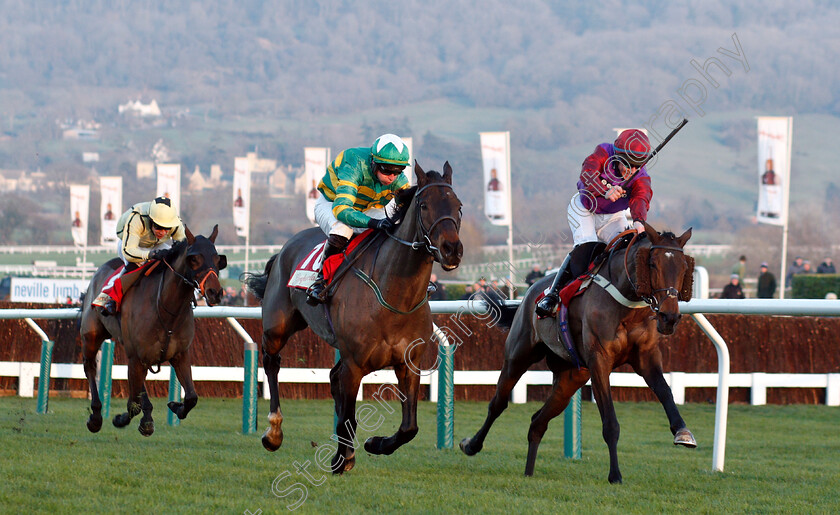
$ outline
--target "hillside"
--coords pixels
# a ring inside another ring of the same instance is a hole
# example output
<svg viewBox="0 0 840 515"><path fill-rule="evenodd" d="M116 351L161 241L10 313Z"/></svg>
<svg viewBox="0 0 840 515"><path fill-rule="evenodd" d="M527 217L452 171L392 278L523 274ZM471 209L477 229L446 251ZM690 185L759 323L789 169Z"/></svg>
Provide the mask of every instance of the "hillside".
<svg viewBox="0 0 840 515"><path fill-rule="evenodd" d="M162 138L185 172L219 163L229 172L234 157L256 146L261 154L295 166L302 164L304 146L329 146L334 150L368 143L382 131L414 137L417 157L429 169L451 161L467 217L486 243L503 241L507 234L482 222L477 131L511 130L516 238L521 240L565 226L564 212L581 161L599 142L613 139L612 127L646 125L669 100L678 103L692 122L670 145L653 172L656 191L651 217L679 227L694 225L699 240L728 242L738 230L748 227L756 196L755 115L794 115L793 210L831 209L839 184L826 151L840 128L839 69L826 65L840 50L840 6L830 2L773 3L750 0L733 7L723 0L692 3L611 0L598 5L534 0L512 3L499 0L386 2L225 0L211 3L153 3L58 0L44 4L19 1L3 1L0 23L0 169L42 171L63 182L86 181L90 171L80 160L81 151L99 151L98 174L122 174L127 180L126 204L148 198L154 185L131 180L135 161L149 158L152 145ZM297 204L265 200L260 215L285 214L271 228L256 232L254 243L272 243L306 224ZM67 214L66 192L57 190L33 200L28 213L39 224L56 225ZM117 105L136 98L155 99L165 110L161 125L138 123L117 114ZM102 123L99 141L62 141L59 123L83 120ZM185 201L185 217L231 221L223 202ZM14 234L10 241L68 242L69 233L34 228ZM705 86L705 99L691 108L686 98L702 92L685 88L694 81ZM726 69L710 64L714 88L696 68L714 57ZM25 204L28 199L4 199L4 206ZM213 200L229 198L229 193L214 192ZM0 222L15 220L0 212Z"/></svg>

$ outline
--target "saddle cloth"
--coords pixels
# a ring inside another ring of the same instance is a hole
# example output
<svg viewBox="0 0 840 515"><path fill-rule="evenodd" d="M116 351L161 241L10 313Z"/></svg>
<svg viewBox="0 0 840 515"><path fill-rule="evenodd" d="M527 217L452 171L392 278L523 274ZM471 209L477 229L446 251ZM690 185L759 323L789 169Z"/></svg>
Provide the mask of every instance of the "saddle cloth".
<svg viewBox="0 0 840 515"><path fill-rule="evenodd" d="M118 311L125 293L143 274L137 272L146 271L147 276L159 263L159 261L145 261L142 265L135 269L125 273L121 276L116 278L113 282L112 286L103 289L102 292L107 294L116 302ZM111 280L111 278L121 273L126 266L121 264L109 277L105 282L106 286Z"/></svg>
<svg viewBox="0 0 840 515"><path fill-rule="evenodd" d="M346 256L352 253L368 236L374 232L371 228L353 237L343 253L336 254L324 260L323 255L323 250L326 243L326 238L315 246L297 265L291 275L287 284L287 287L307 290L317 278L319 270L323 267L325 280L328 286L334 277L336 272L344 261Z"/></svg>

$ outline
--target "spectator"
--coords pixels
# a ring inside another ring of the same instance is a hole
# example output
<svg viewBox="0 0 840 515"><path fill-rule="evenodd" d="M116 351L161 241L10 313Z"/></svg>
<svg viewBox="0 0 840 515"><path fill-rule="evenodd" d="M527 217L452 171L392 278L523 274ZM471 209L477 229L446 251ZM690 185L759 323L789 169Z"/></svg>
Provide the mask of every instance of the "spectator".
<svg viewBox="0 0 840 515"><path fill-rule="evenodd" d="M529 288L537 281L541 278L545 276L545 273L541 269L538 264L533 266L532 270L529 272L525 279L526 284Z"/></svg>
<svg viewBox="0 0 840 515"><path fill-rule="evenodd" d="M803 264L803 269L801 273L806 274L808 274L813 273L813 269L812 269L810 261L806 260L805 260Z"/></svg>
<svg viewBox="0 0 840 515"><path fill-rule="evenodd" d="M472 298L474 294L480 290L477 282L472 285L467 285L465 288L465 293L461 296L460 300L468 300Z"/></svg>
<svg viewBox="0 0 840 515"><path fill-rule="evenodd" d="M826 294L825 299L828 300L836 300L838 299L838 295L837 294L833 292L830 292Z"/></svg>
<svg viewBox="0 0 840 515"><path fill-rule="evenodd" d="M430 279L430 286L432 286L436 289L430 294L430 300L447 300L447 296L445 291L445 287L437 281L437 277L436 274L432 273Z"/></svg>
<svg viewBox="0 0 840 515"><path fill-rule="evenodd" d="M791 280L794 275L798 274L803 273L804 269L804 261L801 256L797 256L794 261L789 267L786 277L786 282L789 287Z"/></svg>
<svg viewBox="0 0 840 515"><path fill-rule="evenodd" d="M745 255L741 255L737 264L734 265L731 272L733 274L737 274L739 278L739 281L743 281L746 274L746 265L747 259Z"/></svg>
<svg viewBox="0 0 840 515"><path fill-rule="evenodd" d="M744 299L745 297L741 287L739 278L737 274L733 273L730 277L730 283L725 286L722 292L721 297L723 299Z"/></svg>
<svg viewBox="0 0 840 515"><path fill-rule="evenodd" d="M827 256L822 263L818 266L817 271L818 274L837 274L836 269L831 258Z"/></svg>
<svg viewBox="0 0 840 515"><path fill-rule="evenodd" d="M772 298L775 293L777 285L775 276L768 270L768 263L762 262L760 268L760 272L757 284L757 298Z"/></svg>

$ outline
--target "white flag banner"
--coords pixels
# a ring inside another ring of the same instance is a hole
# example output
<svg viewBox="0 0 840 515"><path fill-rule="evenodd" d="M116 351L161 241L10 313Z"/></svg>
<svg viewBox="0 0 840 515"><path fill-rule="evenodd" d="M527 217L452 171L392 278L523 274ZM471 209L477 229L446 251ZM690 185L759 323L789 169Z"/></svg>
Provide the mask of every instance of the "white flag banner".
<svg viewBox="0 0 840 515"><path fill-rule="evenodd" d="M405 168L403 173L405 174L411 186L416 185L416 178L414 172L414 164L415 156L413 150L413 138L409 137L401 138L407 147L409 153L408 166Z"/></svg>
<svg viewBox="0 0 840 515"><path fill-rule="evenodd" d="M89 185L70 185L70 192L71 233L75 245L80 246L87 246L87 239L89 215L89 205L90 189Z"/></svg>
<svg viewBox="0 0 840 515"><path fill-rule="evenodd" d="M509 132L493 132L491 133L480 133L481 151L484 175L485 207L485 215L493 225L511 225L510 165L509 144Z"/></svg>
<svg viewBox="0 0 840 515"><path fill-rule="evenodd" d="M307 147L304 149L305 155L305 161L304 172L306 179L306 215L312 223L315 223L315 217L314 210L315 202L321 194L317 189L318 184L324 176L330 159L330 153L329 148L317 147Z"/></svg>
<svg viewBox="0 0 840 515"><path fill-rule="evenodd" d="M237 236L245 237L249 237L250 214L251 167L249 159L245 157L236 157L234 165L233 190L233 217L235 229Z"/></svg>
<svg viewBox="0 0 840 515"><path fill-rule="evenodd" d="M788 198L790 173L792 126L792 117L758 117L758 174L759 192L757 206L757 222L782 226L786 224L788 213Z"/></svg>
<svg viewBox="0 0 840 515"><path fill-rule="evenodd" d="M181 173L181 168L180 164L157 164L157 184L156 197L164 197L169 198L174 209L180 216L180 195Z"/></svg>
<svg viewBox="0 0 840 515"><path fill-rule="evenodd" d="M101 201L100 212L100 219L101 231L100 244L104 246L115 246L117 243L116 231L117 223L122 213L122 177L118 176L104 176L100 178Z"/></svg>

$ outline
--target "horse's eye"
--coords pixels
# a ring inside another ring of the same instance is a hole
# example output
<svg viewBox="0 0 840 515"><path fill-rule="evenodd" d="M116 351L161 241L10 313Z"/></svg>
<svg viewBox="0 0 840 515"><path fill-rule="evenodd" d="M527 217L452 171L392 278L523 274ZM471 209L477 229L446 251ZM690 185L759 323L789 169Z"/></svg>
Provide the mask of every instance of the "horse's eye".
<svg viewBox="0 0 840 515"><path fill-rule="evenodd" d="M421 209L427 209L427 204L424 202L422 202L419 204Z"/></svg>

